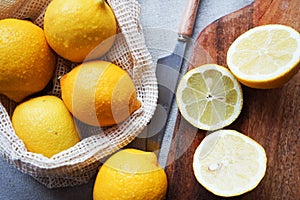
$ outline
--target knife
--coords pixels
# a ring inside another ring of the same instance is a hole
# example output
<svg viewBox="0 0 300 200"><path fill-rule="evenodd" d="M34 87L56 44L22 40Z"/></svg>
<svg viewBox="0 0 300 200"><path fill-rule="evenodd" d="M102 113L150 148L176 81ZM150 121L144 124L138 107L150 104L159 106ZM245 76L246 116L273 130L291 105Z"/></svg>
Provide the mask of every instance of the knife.
<svg viewBox="0 0 300 200"><path fill-rule="evenodd" d="M173 101L175 92L177 85L179 74L180 74L184 58L185 51L188 40L192 35L194 25L200 0L187 0L186 6L178 31L178 36L176 45L174 51L168 56L159 58L157 62L156 70L156 74L158 85L158 98L157 107L151 121L147 127L146 150L154 152L159 156L161 148L162 141L165 135L168 119ZM164 151L168 151L168 149L164 149Z"/></svg>

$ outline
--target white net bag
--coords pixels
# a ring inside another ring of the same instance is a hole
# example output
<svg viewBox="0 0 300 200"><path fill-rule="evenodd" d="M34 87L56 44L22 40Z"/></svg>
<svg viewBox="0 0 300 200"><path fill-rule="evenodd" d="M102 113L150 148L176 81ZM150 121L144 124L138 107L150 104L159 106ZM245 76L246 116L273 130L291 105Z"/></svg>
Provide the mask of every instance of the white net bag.
<svg viewBox="0 0 300 200"><path fill-rule="evenodd" d="M111 50L106 54L104 59L108 60L125 69L131 76L135 84L138 98L142 104L141 108L132 114L127 120L120 124L104 129L97 127L92 127L79 123L79 126L88 136L72 147L50 158L44 156L39 154L28 152L23 142L18 138L13 129L10 119L16 104L8 99L4 96L0 96L0 151L4 159L22 172L30 175L43 184L50 188L73 186L87 183L95 174L100 164L100 160L128 144L138 135L151 119L156 107L158 93L157 86L157 81L155 75L151 56L146 47L139 19L140 11L140 7L136 0L108 0L107 2L113 10L118 23L119 34ZM43 20L45 9L51 0L43 0L39 1L31 0L3 0L0 5L0 19L7 18L31 19L38 26L43 27ZM58 56L57 64L52 86L48 94L60 96L60 88L58 78L77 65Z"/></svg>

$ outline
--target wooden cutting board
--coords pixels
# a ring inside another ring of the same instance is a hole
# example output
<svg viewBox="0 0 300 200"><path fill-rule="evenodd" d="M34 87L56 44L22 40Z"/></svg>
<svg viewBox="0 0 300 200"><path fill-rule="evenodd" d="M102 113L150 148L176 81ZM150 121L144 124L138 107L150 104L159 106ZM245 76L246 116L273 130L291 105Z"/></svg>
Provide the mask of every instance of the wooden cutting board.
<svg viewBox="0 0 300 200"><path fill-rule="evenodd" d="M300 71L296 76L281 88L266 90L261 90L253 89L243 86L244 100L244 105L241 114L237 120L227 128L234 129L243 133L249 136L258 142L265 148L268 160L266 175L257 187L252 191L233 199L300 199ZM249 29L258 25L275 23L288 25L300 32L300 0L257 0L245 8L230 14L216 21L204 29L197 38L189 61L188 69L207 63L215 63L221 65L226 66L226 53L228 48L235 38ZM168 159L169 164L166 168L169 182L168 195L169 200L220 199L218 197L209 192L197 182L193 174L192 165L193 155L196 148L205 136L206 132L194 128L182 118L179 113L177 119L176 126Z"/></svg>

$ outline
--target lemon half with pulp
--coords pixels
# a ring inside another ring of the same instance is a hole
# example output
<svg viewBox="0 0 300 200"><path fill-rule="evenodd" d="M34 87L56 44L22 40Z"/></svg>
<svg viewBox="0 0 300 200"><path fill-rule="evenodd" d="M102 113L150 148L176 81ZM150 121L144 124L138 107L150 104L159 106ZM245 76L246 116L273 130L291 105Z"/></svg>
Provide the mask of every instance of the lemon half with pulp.
<svg viewBox="0 0 300 200"><path fill-rule="evenodd" d="M300 66L300 34L294 29L288 26L276 24L269 24L256 27L249 30L238 37L230 46L227 53L227 65L239 81L245 85L253 88L266 89L280 87L290 80L298 71Z"/></svg>
<svg viewBox="0 0 300 200"><path fill-rule="evenodd" d="M254 189L260 182L265 175L267 164L267 159L265 151L263 147L251 138L243 134L233 130L220 130L212 133L205 137L195 151L193 161L193 168L195 176L198 182L208 190L216 195L228 197L240 195Z"/></svg>
<svg viewBox="0 0 300 200"><path fill-rule="evenodd" d="M206 64L191 70L183 76L179 83L176 94L176 100L180 111L183 117L190 123L199 129L208 130L216 130L224 127L232 123L238 116L241 112L243 101L242 89L239 83L227 68L214 64Z"/></svg>

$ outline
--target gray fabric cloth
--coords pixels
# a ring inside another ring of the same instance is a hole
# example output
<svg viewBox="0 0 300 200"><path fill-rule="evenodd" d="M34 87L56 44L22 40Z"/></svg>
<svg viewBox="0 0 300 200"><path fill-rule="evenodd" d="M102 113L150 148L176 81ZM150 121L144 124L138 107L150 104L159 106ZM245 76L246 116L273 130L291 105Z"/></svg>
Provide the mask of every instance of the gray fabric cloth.
<svg viewBox="0 0 300 200"><path fill-rule="evenodd" d="M186 2L181 0L154 0L150 1L144 0L139 0L142 10L141 22L145 33L145 40L155 63L158 57L166 55L172 51L176 42L177 31ZM0 178L0 199L13 200L34 200L38 199L47 200L61 200L66 199L79 200L87 200L92 199L92 195L94 180L91 180L88 184L71 188L49 189L39 183L31 177L22 173L9 165L0 157L0 169L1 173ZM191 42L187 49L186 56L188 58L192 45L193 39L209 24L215 20L238 9L247 5L253 1L250 0L201 0L194 31ZM175 121L175 117L177 113L176 105L173 106L167 130L171 131ZM161 155L160 162L163 164L166 160L166 153ZM166 138L164 141L164 145L168 146L170 139ZM184 63L185 68L188 63Z"/></svg>

